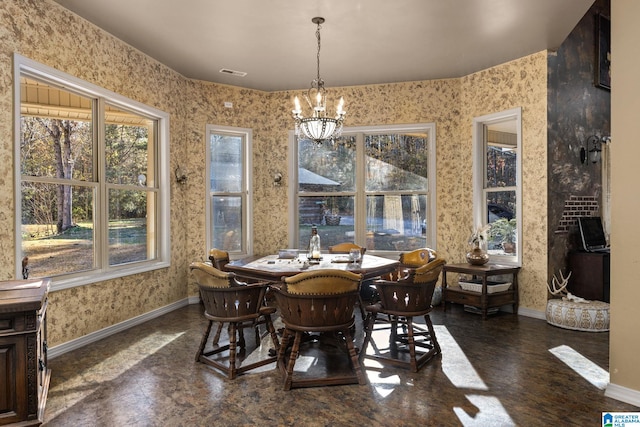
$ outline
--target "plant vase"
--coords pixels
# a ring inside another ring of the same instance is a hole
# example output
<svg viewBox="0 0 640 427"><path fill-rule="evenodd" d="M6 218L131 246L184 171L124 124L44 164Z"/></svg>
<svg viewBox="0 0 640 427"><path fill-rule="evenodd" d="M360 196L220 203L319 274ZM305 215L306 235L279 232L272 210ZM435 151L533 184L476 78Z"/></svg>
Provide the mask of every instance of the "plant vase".
<svg viewBox="0 0 640 427"><path fill-rule="evenodd" d="M515 253L515 244L514 242L510 242L504 241L506 242L502 242L502 247L505 253L511 254Z"/></svg>
<svg viewBox="0 0 640 427"><path fill-rule="evenodd" d="M336 226L340 224L341 217L338 215L325 215L325 224L328 226Z"/></svg>
<svg viewBox="0 0 640 427"><path fill-rule="evenodd" d="M489 260L489 255L480 247L479 243L475 243L471 251L466 254L466 258L468 263L474 265L482 265L486 264Z"/></svg>

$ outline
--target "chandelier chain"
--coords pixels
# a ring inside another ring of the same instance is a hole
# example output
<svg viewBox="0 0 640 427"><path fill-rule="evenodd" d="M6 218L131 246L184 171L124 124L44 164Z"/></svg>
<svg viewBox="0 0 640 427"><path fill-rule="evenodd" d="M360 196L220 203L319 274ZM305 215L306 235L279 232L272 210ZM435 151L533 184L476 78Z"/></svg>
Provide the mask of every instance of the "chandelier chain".
<svg viewBox="0 0 640 427"><path fill-rule="evenodd" d="M322 85L323 87L323 82L320 77L320 60L321 40L321 36L320 32L321 28L321 24L319 22L317 25L316 35L317 41L317 84L319 89Z"/></svg>

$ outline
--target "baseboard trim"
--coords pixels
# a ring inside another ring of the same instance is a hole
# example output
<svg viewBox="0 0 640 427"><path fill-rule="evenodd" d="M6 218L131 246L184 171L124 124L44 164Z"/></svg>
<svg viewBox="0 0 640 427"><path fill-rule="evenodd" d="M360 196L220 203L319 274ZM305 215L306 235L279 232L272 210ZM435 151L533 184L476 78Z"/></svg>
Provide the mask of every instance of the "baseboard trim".
<svg viewBox="0 0 640 427"><path fill-rule="evenodd" d="M615 384L609 383L605 391L605 396L614 399L636 406L640 407L640 391L631 389Z"/></svg>
<svg viewBox="0 0 640 427"><path fill-rule="evenodd" d="M191 300L195 298L196 302L199 302L199 297L189 297L141 315L91 333L81 337L50 348L48 349L47 356L50 360L61 355L117 333L168 313L177 309L195 303Z"/></svg>
<svg viewBox="0 0 640 427"><path fill-rule="evenodd" d="M546 320L546 313L543 311L534 310L532 309L519 307L518 312L518 314L524 316L538 319L542 320Z"/></svg>

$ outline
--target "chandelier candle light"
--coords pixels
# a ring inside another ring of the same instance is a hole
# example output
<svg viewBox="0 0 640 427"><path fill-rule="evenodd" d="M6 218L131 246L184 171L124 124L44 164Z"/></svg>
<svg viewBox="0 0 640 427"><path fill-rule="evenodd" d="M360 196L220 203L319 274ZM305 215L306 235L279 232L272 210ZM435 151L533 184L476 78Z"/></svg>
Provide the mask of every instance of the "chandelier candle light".
<svg viewBox="0 0 640 427"><path fill-rule="evenodd" d="M292 111L295 122L297 136L309 139L320 145L326 140L332 140L340 136L342 130L345 113L343 109L344 101L341 97L336 110L336 114L335 118L327 116L326 107L326 92L324 86L324 82L320 76L320 53L321 43L320 34L321 24L325 22L325 19L321 17L313 17L312 22L317 25L316 35L317 41L317 78L311 82L311 87L304 96L305 100L312 109L313 113L311 117L303 117L300 102L297 95L294 100L294 109Z"/></svg>

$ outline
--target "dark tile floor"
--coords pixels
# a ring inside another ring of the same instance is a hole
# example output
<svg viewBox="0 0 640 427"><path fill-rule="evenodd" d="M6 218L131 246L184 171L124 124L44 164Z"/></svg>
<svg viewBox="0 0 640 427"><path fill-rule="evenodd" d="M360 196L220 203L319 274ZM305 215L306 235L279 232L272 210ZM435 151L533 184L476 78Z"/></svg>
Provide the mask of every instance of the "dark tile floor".
<svg viewBox="0 0 640 427"><path fill-rule="evenodd" d="M350 385L282 391L281 376L273 364L245 374L232 381L226 380L210 367L193 361L205 324L200 305L191 305L51 360L52 377L45 417L46 426L432 426L571 426L600 426L602 411L639 411L639 408L605 397L604 388L608 379L608 333L576 332L553 327L540 320L500 312L484 322L478 315L464 312L459 305L443 314L440 306L431 314L443 353L417 373L366 361L368 386ZM361 344L362 337L360 332L355 343Z"/></svg>

